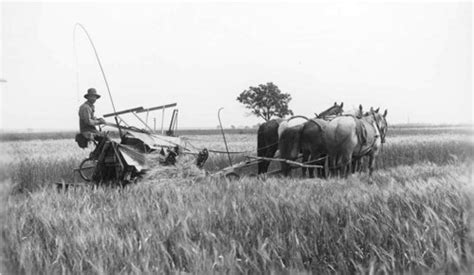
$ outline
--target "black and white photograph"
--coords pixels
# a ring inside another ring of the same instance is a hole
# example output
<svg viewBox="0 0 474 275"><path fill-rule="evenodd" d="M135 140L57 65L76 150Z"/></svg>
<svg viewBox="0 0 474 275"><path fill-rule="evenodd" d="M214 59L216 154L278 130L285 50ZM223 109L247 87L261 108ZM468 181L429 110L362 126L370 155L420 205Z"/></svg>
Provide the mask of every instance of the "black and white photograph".
<svg viewBox="0 0 474 275"><path fill-rule="evenodd" d="M474 207L473 48L473 1L142 1L0 1L0 275L13 274L474 274Z"/></svg>

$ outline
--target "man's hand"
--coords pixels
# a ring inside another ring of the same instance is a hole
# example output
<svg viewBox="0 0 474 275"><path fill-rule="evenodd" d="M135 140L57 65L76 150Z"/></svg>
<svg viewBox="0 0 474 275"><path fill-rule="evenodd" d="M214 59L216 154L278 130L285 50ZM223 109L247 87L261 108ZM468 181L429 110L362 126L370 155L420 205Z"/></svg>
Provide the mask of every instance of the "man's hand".
<svg viewBox="0 0 474 275"><path fill-rule="evenodd" d="M107 122L103 119L105 118L98 118L99 125L100 124L104 124Z"/></svg>

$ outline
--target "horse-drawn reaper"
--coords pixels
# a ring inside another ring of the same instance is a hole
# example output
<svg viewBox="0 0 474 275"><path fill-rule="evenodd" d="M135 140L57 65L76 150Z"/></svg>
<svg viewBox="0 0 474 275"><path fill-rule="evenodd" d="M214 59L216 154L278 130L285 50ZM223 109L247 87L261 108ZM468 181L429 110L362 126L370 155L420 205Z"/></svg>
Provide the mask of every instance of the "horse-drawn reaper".
<svg viewBox="0 0 474 275"><path fill-rule="evenodd" d="M177 109L174 110L169 130L164 135L162 122L161 135L148 125L148 112L177 106L176 104L166 105L146 109L139 107L116 112L108 83L101 63L95 47L88 33L82 25L76 24L74 31L81 28L85 33L93 49L104 79L114 112L103 117L113 116L116 123L105 123L106 126L118 128L120 141L115 141L107 135L101 135L95 142L96 147L89 157L82 162L77 170L83 179L99 185L104 184L112 184L125 185L131 182L135 182L148 167L146 159L146 154L158 151L163 157L162 164L174 164L177 155L181 153L189 153L197 156L196 165L201 168L208 157L208 149L199 150L187 148L186 143L179 137L174 136L177 123ZM268 173L269 161L277 161L281 163L281 171L287 176L292 166L303 168L303 175L308 167L312 177L314 168L323 169L324 175L328 175L328 158L339 159L340 149L334 150L326 149L329 143L326 128L330 129L334 123L331 121L344 122L337 117L342 113L343 104L339 105L335 104L311 120L303 116L297 116L286 119L274 119L265 123L258 128L257 147L257 156L248 156L246 161L233 165L226 145L230 166L212 174L215 175L223 175L227 177L239 177L237 169L258 164L258 174ZM146 128L142 129L130 126L120 117L125 114L133 114ZM383 134L382 143L384 138L385 113L383 117L384 123L380 124L381 118L374 115L372 120L366 123L372 123L377 126L376 132L379 136ZM307 121L291 127L289 122L296 118L302 118ZM355 156L354 148L363 148L357 144L349 149L350 153L345 154L344 158ZM146 112L147 116L146 121L137 114ZM301 153L303 158L302 162L296 161ZM326 154L328 156L320 156L315 152ZM367 152L377 152L370 148ZM277 150L281 151L279 155L275 156ZM340 148L338 144L332 148ZM339 123L335 126L338 130ZM365 153L366 150L359 149Z"/></svg>
<svg viewBox="0 0 474 275"><path fill-rule="evenodd" d="M146 109L139 107L125 110L104 115L104 117L110 117L114 116L116 123L104 123L106 127L118 128L120 141L113 140L106 132L88 143L93 142L96 147L90 154L89 157L83 160L76 170L84 181L91 182L96 185L116 185L123 186L136 181L149 169L151 164L147 162L147 155L152 154L158 154L159 163L154 163L154 165L175 165L177 154L192 154L197 156L196 163L198 167L202 168L208 157L208 152L205 148L200 151L191 148L187 148L185 141L176 135L177 108L173 112L169 129L165 135L157 133L141 118L137 115L140 113L162 110L176 106L176 103ZM138 118L144 125L148 129L141 129L129 126L120 116L131 113Z"/></svg>
<svg viewBox="0 0 474 275"><path fill-rule="evenodd" d="M360 107L360 114L354 116L342 115L342 103L336 111L331 111L336 115L330 119L312 118L301 124L290 127L287 123L293 119L279 120L279 126L276 130L277 138L277 149L281 152L275 156L246 156L247 160L234 164L230 163L230 166L210 174L212 176L223 176L229 179L236 179L240 178L239 170L249 166L258 166L260 172L261 164L272 161L281 162L281 169L271 171L267 174L283 172L286 176L291 168L303 168L303 176L309 168L309 176L314 178L314 169L318 170L320 176L327 176L330 170L342 169L342 174L347 176L352 161L368 155L371 175L374 159L384 142L387 129L386 117L387 111L381 114L373 110L363 115ZM96 144L96 148L87 159L83 161L77 170L84 180L93 182L97 185L118 185L122 186L132 182L136 182L147 169L146 155L156 153L163 155L161 164L174 164L176 155L189 153L197 156L195 164L202 168L209 155L207 148L201 151L189 149L186 142L179 137L162 135L132 127L106 123L107 126L118 128L121 139L120 144L106 137ZM136 113L143 109L139 107L125 111ZM260 142L262 132L258 132ZM335 110L334 106L329 109Z"/></svg>

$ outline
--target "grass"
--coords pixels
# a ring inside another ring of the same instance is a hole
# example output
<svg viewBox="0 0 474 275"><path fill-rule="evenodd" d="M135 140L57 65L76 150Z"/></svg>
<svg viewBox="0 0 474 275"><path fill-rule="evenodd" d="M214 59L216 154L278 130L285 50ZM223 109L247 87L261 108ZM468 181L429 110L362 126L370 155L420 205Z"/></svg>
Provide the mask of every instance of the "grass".
<svg viewBox="0 0 474 275"><path fill-rule="evenodd" d="M235 183L207 178L201 182L171 179L151 181L125 190L97 189L78 189L62 195L47 187L24 198L10 199L6 222L9 229L3 231L9 261L28 274L40 270L48 273L71 272L75 273L162 272L177 271L207 273L214 271L249 272L254 273L291 270L310 270L314 272L387 272L443 270L465 272L462 262L472 257L471 244L466 226L470 202L464 191L468 183L463 167L448 166L442 167L421 165L413 167L398 167L378 174L373 185L367 185L364 176L354 177L347 180L300 180L275 178L264 181L248 178Z"/></svg>
<svg viewBox="0 0 474 275"><path fill-rule="evenodd" d="M390 131L383 153L377 161L378 168L369 185L367 173L356 174L346 179L259 178L244 176L241 180L230 182L218 177L210 177L192 165L193 156L183 156L174 167L155 166L139 184L125 189L100 189L79 188L58 194L49 183L62 179L69 182L76 180L72 171L89 152L78 149L72 140L15 141L0 143L0 190L4 195L4 210L0 213L5 261L12 267L13 273L166 273L170 272L217 273L307 272L318 273L426 272L472 272L474 211L471 200L474 195L472 177L473 145L470 134L447 128L435 135L403 128L397 135ZM228 135L229 148L233 151L255 151L255 135ZM223 150L224 146L219 135L189 136L195 146ZM205 169L215 171L227 165L227 155L211 155ZM255 168L249 168L242 175L253 173ZM242 156L235 155L233 161L243 160Z"/></svg>

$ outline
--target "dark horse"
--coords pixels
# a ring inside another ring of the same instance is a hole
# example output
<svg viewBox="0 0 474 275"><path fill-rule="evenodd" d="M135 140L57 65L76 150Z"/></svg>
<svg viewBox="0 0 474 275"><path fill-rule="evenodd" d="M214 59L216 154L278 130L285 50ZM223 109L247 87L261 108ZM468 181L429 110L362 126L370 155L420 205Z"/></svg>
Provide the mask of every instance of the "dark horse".
<svg viewBox="0 0 474 275"><path fill-rule="evenodd" d="M302 152L302 148L300 146L300 141L303 128L305 124L302 124L290 127L284 123L280 123L280 129L278 129L279 134L280 132L278 149L280 150L280 154L281 158L294 161L298 158L300 152ZM328 109L324 111L318 115L314 114L322 120L331 116L335 116L340 115L343 111L343 102L340 106L336 103ZM281 161L281 170L286 177L289 173L291 168L289 164ZM307 169L303 167L302 170L304 177ZM307 160L303 160L304 163ZM308 121L312 121L307 119L306 119Z"/></svg>
<svg viewBox="0 0 474 275"><path fill-rule="evenodd" d="M303 126L301 134L300 143L300 147L303 154L302 162L312 165L320 165L324 167L324 169L317 169L317 173L318 177L324 177L324 178L328 176L328 165L327 154L324 141L324 130L328 123L328 121L326 120L316 118L306 122ZM314 179L314 168L308 168L309 172L309 177Z"/></svg>
<svg viewBox="0 0 474 275"><path fill-rule="evenodd" d="M294 116L288 119L284 119L280 118L272 119L266 122L259 127L257 135L257 156L260 157L273 158L276 152L279 148L279 132L282 131L281 124L289 121L295 118L303 118L309 120L303 116ZM266 173L271 162L267 160L260 160L258 164L258 174Z"/></svg>
<svg viewBox="0 0 474 275"><path fill-rule="evenodd" d="M258 128L257 139L257 156L260 157L273 158L275 154L278 149L278 130L280 123L284 120L281 118L276 118L265 122ZM258 164L258 174L267 173L270 161L265 160L261 160Z"/></svg>

